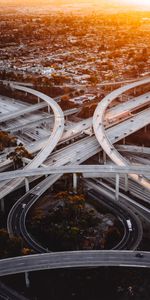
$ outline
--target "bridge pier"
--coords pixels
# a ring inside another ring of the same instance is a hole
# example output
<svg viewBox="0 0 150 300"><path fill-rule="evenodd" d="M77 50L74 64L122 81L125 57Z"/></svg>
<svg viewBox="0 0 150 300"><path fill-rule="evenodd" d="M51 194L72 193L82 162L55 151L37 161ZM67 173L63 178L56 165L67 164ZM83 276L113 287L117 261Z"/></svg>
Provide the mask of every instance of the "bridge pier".
<svg viewBox="0 0 150 300"><path fill-rule="evenodd" d="M25 280L26 288L29 288L30 286L29 273L30 272L25 272Z"/></svg>
<svg viewBox="0 0 150 300"><path fill-rule="evenodd" d="M1 198L0 201L0 207L2 212L5 213L5 209L4 198Z"/></svg>
<svg viewBox="0 0 150 300"><path fill-rule="evenodd" d="M99 151L98 156L98 161L100 165L101 162L101 153Z"/></svg>
<svg viewBox="0 0 150 300"><path fill-rule="evenodd" d="M49 115L51 110L49 104L48 106L48 111Z"/></svg>
<svg viewBox="0 0 150 300"><path fill-rule="evenodd" d="M53 193L54 189L54 185L52 184L50 188L50 189Z"/></svg>
<svg viewBox="0 0 150 300"><path fill-rule="evenodd" d="M119 198L119 184L120 178L119 174L116 174L116 179L115 192L115 198L118 202Z"/></svg>
<svg viewBox="0 0 150 300"><path fill-rule="evenodd" d="M103 163L106 164L106 153L107 152L103 151Z"/></svg>
<svg viewBox="0 0 150 300"><path fill-rule="evenodd" d="M77 174L75 173L73 173L73 192L76 193L77 193Z"/></svg>
<svg viewBox="0 0 150 300"><path fill-rule="evenodd" d="M125 177L125 192L128 192L129 190L129 185L128 178L128 174L126 174Z"/></svg>
<svg viewBox="0 0 150 300"><path fill-rule="evenodd" d="M23 157L22 161L23 165L23 169L26 165L26 163Z"/></svg>
<svg viewBox="0 0 150 300"><path fill-rule="evenodd" d="M25 178L25 189L27 193L29 190L29 182L28 178Z"/></svg>

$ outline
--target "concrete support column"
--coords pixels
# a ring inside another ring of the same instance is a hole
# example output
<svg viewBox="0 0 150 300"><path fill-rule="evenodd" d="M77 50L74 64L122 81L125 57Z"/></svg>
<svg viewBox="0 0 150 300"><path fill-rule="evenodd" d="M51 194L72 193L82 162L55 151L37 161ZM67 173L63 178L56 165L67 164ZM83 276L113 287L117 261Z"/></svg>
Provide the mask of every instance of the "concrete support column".
<svg viewBox="0 0 150 300"><path fill-rule="evenodd" d="M50 106L48 104L48 112L50 115Z"/></svg>
<svg viewBox="0 0 150 300"><path fill-rule="evenodd" d="M5 213L5 209L4 198L3 198L1 199L0 200L0 207L2 212Z"/></svg>
<svg viewBox="0 0 150 300"><path fill-rule="evenodd" d="M23 158L22 163L23 163L23 167L25 167L26 164Z"/></svg>
<svg viewBox="0 0 150 300"><path fill-rule="evenodd" d="M38 96L38 103L40 103L40 98Z"/></svg>
<svg viewBox="0 0 150 300"><path fill-rule="evenodd" d="M29 190L29 182L28 178L25 178L25 189L27 193Z"/></svg>
<svg viewBox="0 0 150 300"><path fill-rule="evenodd" d="M29 288L30 286L29 273L27 272L25 272L25 278L26 288Z"/></svg>
<svg viewBox="0 0 150 300"><path fill-rule="evenodd" d="M120 179L119 174L116 174L116 179L115 192L115 198L118 202L119 198L119 183Z"/></svg>
<svg viewBox="0 0 150 300"><path fill-rule="evenodd" d="M123 145L125 145L126 140L124 136L123 141Z"/></svg>
<svg viewBox="0 0 150 300"><path fill-rule="evenodd" d="M128 192L129 190L129 185L128 178L128 174L125 174L125 192Z"/></svg>
<svg viewBox="0 0 150 300"><path fill-rule="evenodd" d="M76 193L77 193L77 174L75 173L73 173L73 192Z"/></svg>
<svg viewBox="0 0 150 300"><path fill-rule="evenodd" d="M100 165L101 162L101 153L99 151L98 156L98 161Z"/></svg>
<svg viewBox="0 0 150 300"><path fill-rule="evenodd" d="M103 153L103 163L106 164L106 154L104 150Z"/></svg>

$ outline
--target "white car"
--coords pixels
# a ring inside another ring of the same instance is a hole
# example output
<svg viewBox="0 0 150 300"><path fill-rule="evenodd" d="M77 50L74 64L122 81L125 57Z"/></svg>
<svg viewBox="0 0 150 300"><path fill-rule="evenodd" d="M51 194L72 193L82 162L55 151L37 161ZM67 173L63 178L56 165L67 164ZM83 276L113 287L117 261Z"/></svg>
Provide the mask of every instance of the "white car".
<svg viewBox="0 0 150 300"><path fill-rule="evenodd" d="M26 204L24 202L22 205L23 210L25 208Z"/></svg>

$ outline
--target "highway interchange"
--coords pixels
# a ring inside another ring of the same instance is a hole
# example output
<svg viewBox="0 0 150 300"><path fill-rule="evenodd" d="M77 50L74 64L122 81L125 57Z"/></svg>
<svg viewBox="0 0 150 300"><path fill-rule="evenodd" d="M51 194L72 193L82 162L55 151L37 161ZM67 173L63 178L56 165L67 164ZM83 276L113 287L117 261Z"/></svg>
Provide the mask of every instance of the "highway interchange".
<svg viewBox="0 0 150 300"><path fill-rule="evenodd" d="M75 163L77 160L77 163L81 163L97 153L101 150L96 138L94 136L90 136L86 138L84 138L68 146L66 146L59 151L53 152L48 161L48 165L58 166L70 163ZM111 140L112 144L124 138L126 132L126 136L131 135L131 129L130 125L132 119L134 126L132 128L132 133L136 131L144 126L149 123L149 109L141 112L137 115L131 117L127 119L123 122L119 123L115 126L109 128L105 131L108 132L108 136ZM1 191L0 197L2 198L12 191L17 184L14 180L8 184L8 180L5 185L5 182L0 183L0 193ZM83 131L83 124L86 124L84 120L80 126L80 132ZM43 141L42 141L39 148L39 142L38 147L35 151L43 146ZM73 138L72 132L72 128L70 131L70 138ZM41 156L44 162L43 153L43 151L41 151ZM143 121L139 123L139 117ZM39 158L36 158L36 161L39 162ZM31 151L30 150L27 146L27 150ZM83 153L83 149L87 149L84 151ZM32 168L34 167L32 162ZM29 168L31 169L31 165ZM20 182L21 184L21 179Z"/></svg>
<svg viewBox="0 0 150 300"><path fill-rule="evenodd" d="M105 130L103 124L104 115L107 108L114 99L122 94L122 93L134 88L139 85L145 84L146 80L143 80L143 82L132 83L127 86L123 87L122 87L108 95L103 99L97 107L94 113L93 120L93 126L95 134L96 137L105 152L116 164L121 166L128 165L128 161L123 157L122 157L112 144L109 138L105 132ZM129 176L134 180L138 182L145 187L150 190L150 182L147 181L144 177L142 178L138 176L135 174L130 174ZM143 115L143 119L141 116L139 119L140 126L143 121L142 127L143 127L149 124L150 109L149 111L148 108ZM135 123L132 124L131 133L135 124ZM146 82L149 82L148 78ZM126 137L126 132L125 135Z"/></svg>
<svg viewBox="0 0 150 300"><path fill-rule="evenodd" d="M27 256L12 258L5 259L0 261L0 276L4 276L16 273L16 274L20 273L33 271L53 269L71 268L88 267L109 266L113 266L124 267L122 266L131 267L137 267L150 268L150 252L141 252L143 255L142 259L136 256L136 252L132 251L124 251L110 250L108 251L98 250L96 251L88 251L58 252L52 253L38 254Z"/></svg>
<svg viewBox="0 0 150 300"><path fill-rule="evenodd" d="M121 145L115 147L112 145L149 124L150 108L150 92L142 93L141 96L135 97L114 107L107 109L110 105L117 97L130 90L150 83L150 77L140 81L128 84L114 91L103 99L99 104L96 109L93 117L75 124L70 124L66 126L64 115L57 102L45 95L28 87L9 83L10 87L14 89L35 95L39 99L44 101L34 105L20 109L11 113L1 115L2 122L6 122L26 114L35 112L39 109L44 108L48 105L53 110L54 116L50 115L51 121L53 128L45 137L42 141L38 140L32 144L28 142L26 148L36 154L33 160L26 160L26 165L23 170L19 170L10 172L4 172L11 164L4 152L0 165L0 197L2 198L23 184L26 179L26 194L17 201L10 211L7 222L7 225L10 235L19 234L38 252L45 252L45 249L31 238L26 228L26 217L28 212L32 206L48 188L52 186L64 173L82 173L83 176L92 178L100 176L106 172L108 176L108 181L115 179L109 177L116 176L116 183L118 174L121 178L119 180L123 180L121 174L127 174L132 180L133 185L138 183L139 193L139 197L150 191L150 167L139 162L137 165L131 165L128 159L127 152L135 154L144 153L148 155L150 152L149 148ZM32 256L6 259L0 261L0 276L23 272L39 270L50 268L59 268L97 266L105 265L143 267L150 267L150 254L145 252L143 258L139 259L134 251L116 251L83 251L59 253L40 254ZM127 219L134 215L138 227L136 245L124 249L136 249L142 237L141 224L139 220L136 216L137 213L149 221L150 210L137 202L132 197L122 196L120 192L116 207L116 211L120 209L121 205L127 203L126 212L130 214L125 219L125 224ZM102 193L109 198L108 202L114 200L115 194L111 197L112 192L111 187L105 183L93 181L93 184L90 180L88 184L95 193ZM103 151L110 157L111 161L105 161L105 165L93 166L79 165L96 154ZM33 188L29 190L29 183L27 177L31 177L29 180L34 180L43 174L48 176ZM12 126L12 132L22 129L26 126L20 127L15 125L16 129ZM32 122L27 122L27 127L32 128L34 121ZM55 147L62 144L59 150ZM66 145L67 141L71 141L70 145ZM97 191L95 186L99 186L99 191ZM22 204L26 205L24 210ZM74 114L77 110L72 111Z"/></svg>

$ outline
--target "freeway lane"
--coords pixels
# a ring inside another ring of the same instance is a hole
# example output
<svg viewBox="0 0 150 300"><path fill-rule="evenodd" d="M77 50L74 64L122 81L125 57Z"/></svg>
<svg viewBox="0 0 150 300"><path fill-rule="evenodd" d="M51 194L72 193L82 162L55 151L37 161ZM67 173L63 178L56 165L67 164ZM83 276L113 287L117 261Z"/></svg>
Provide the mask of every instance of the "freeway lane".
<svg viewBox="0 0 150 300"><path fill-rule="evenodd" d="M45 113L45 116L40 116L42 117L38 116L40 117L36 120L31 121L27 121L27 117L26 119L26 123L17 125L13 126L14 125L9 125L5 131L13 132L17 132L18 130L22 130L28 128L32 128L44 122L45 123L50 123L51 119L53 122L54 116L55 115L51 114ZM68 116L76 113L79 112L79 109L75 108L73 109L69 109L64 111L64 116ZM44 103L46 107L48 105Z"/></svg>
<svg viewBox="0 0 150 300"><path fill-rule="evenodd" d="M5 285L1 282L0 283L0 300L29 300L22 295L17 292L9 287Z"/></svg>
<svg viewBox="0 0 150 300"><path fill-rule="evenodd" d="M140 195L143 203L141 204L140 204L136 201L134 196L133 193L131 193L132 195L128 196L124 193L120 191L119 193L119 197L118 201L122 204L127 206L126 207L134 213L139 216L149 224L150 220L150 209L145 206L145 201L143 198L144 193L142 190ZM102 181L98 179L87 179L89 180L84 180L86 184L87 181L87 188L90 187L99 192L99 194L110 199L111 201L115 201L115 188L111 186L106 182L109 180ZM137 183L133 182L133 183L137 185Z"/></svg>
<svg viewBox="0 0 150 300"><path fill-rule="evenodd" d="M65 164L70 164L71 161L72 163L72 157L76 157L78 164L82 163L80 157L86 158L82 161L84 161L100 151L101 151L101 148L98 142L95 138L96 137L88 137L72 144L65 148L64 148L57 152L53 155L48 159L49 161L48 165L49 164L51 164L55 166L61 166ZM128 119L125 121L108 129L107 130L108 136L112 143L114 143L120 140L125 136L127 136L143 127L145 124L149 123L149 121L150 109L148 109L143 112L139 113L133 117ZM0 198L2 198L14 189L14 185L13 181L10 181L10 183L6 181L6 184L5 182L1 182L0 187ZM132 132L130 126L132 120L133 127L132 128ZM34 167L30 165L30 170ZM138 122L140 118L141 122Z"/></svg>
<svg viewBox="0 0 150 300"><path fill-rule="evenodd" d="M32 168L33 166L37 167L43 163L43 162L53 150L57 144L61 137L64 129L64 116L63 112L58 104L51 98L40 92L33 90L29 88L18 86L14 86L12 85L13 88L32 94L44 100L52 109L53 110L55 119L53 131L48 141L41 151L38 154L26 167L28 170L28 168Z"/></svg>
<svg viewBox="0 0 150 300"><path fill-rule="evenodd" d="M114 123L112 125L112 118L116 120L115 124L121 120L127 118L131 115L131 112L139 107L143 106L148 103L150 94L149 92L138 97L136 97L124 103L119 104L116 106L110 109L106 112L105 121L106 124L107 122L107 127L111 127ZM85 134L87 129L91 128L91 134L92 132L92 118L89 118L84 120L70 126L65 129L59 143L60 144L73 138L83 134L84 132ZM40 117L36 122L35 120L28 123L12 127L9 123L7 130L8 131L16 131L16 130L25 128L29 126L31 127L36 125L38 123L45 119L48 123L50 119L50 115L45 117L45 118L40 120ZM30 145L25 145L26 149L31 153L34 153L40 150L47 141L48 137L35 142ZM2 172L7 166L9 167L11 163L10 160L4 161L4 158L6 158L6 155L3 155L3 160L0 165ZM64 111L64 116L77 112L77 109L72 109L70 110ZM124 115L124 108L126 113Z"/></svg>
<svg viewBox="0 0 150 300"><path fill-rule="evenodd" d="M47 103L43 102L42 103L34 104L36 105L31 105L28 107L21 110L17 110L17 111L10 114L2 115L0 120L0 124L2 122L7 121L11 119L17 118L19 116L33 112L44 108L47 107Z"/></svg>
<svg viewBox="0 0 150 300"><path fill-rule="evenodd" d="M116 135L114 138L114 131L115 129L115 134L117 134L117 138L118 140L125 135L127 135L131 133L130 128L130 123L132 119L134 123L134 125L132 131L132 133L135 129L135 131L139 129L139 126L143 126L143 123L139 125L139 117L142 116L142 118L147 116L147 110L143 112L138 114L138 115L118 125L113 128L109 129L109 134L112 130L113 132L112 137L111 137L114 142L116 141ZM69 164L73 162L72 160L74 155L76 160L82 162L81 160L85 161L85 152L77 155L76 150L76 144L73 145L74 149L69 159L68 155L66 156L66 160L67 158ZM13 221L12 223L13 218L12 216L18 213L17 210L18 210L17 205L20 206L19 205L19 201L18 204L16 204L16 211L12 209L12 210L10 213L8 220L8 227L11 226L12 226ZM91 151L92 155L94 155L94 151L96 152L100 151L100 149L96 144L96 148ZM92 149L85 149L88 150L88 154L90 158L89 151ZM64 158L62 161L62 164L66 163L65 162ZM59 176L58 177L54 175L54 180L58 178ZM95 144L95 140L93 138L93 140ZM12 221L10 217L10 215L12 217ZM146 117L146 123L147 121L147 117ZM29 203L29 208L31 207ZM57 162L56 164L53 165L57 165ZM59 165L61 165L60 162ZM78 160L77 158L78 155ZM9 232L11 232L10 230Z"/></svg>
<svg viewBox="0 0 150 300"><path fill-rule="evenodd" d="M72 145L68 146L67 148L70 153L69 152L67 153L66 149L62 150L62 153L64 153L64 157L61 158L59 150L58 153L58 159L53 162L53 158L50 158L49 164L51 160L53 165L58 166L60 166L66 163L70 164L74 164L75 162L80 163L81 163L93 155L100 151L100 148L98 143L93 136L92 138L87 138L83 141L81 142L77 142ZM20 225L18 227L18 221L21 203L28 203L28 198L29 194L27 193L16 203L10 212L8 217L7 228L8 226L8 231L10 234L14 234L16 230L15 225L15 223L17 227L24 228L23 231L23 235L25 239L29 242L29 239L31 244L34 249L37 247L37 243L31 238L29 236L27 232L26 233L25 223L25 219L26 215L24 215L24 219L22 220ZM24 214L26 211L26 214L31 207L39 197L42 193L46 191L45 187L50 187L62 174L58 175L51 175L47 184L47 179L41 183L40 184L39 183L37 188L39 188L36 192L37 198L34 199L25 209ZM121 123L119 128L117 124L118 132L118 138L122 136L124 136L124 132L120 130L120 126L124 128L124 123ZM112 131L112 140L116 141L113 133L115 126L113 129L113 127L109 129L109 135ZM81 147L81 145L83 146L83 150L78 151L78 156L77 153L77 145ZM129 126L128 132L130 133L130 120L128 120L124 122L128 122ZM30 194L35 193L35 189L30 191ZM134 121L137 116L137 121L139 117L139 115L134 117ZM43 188L43 185L46 180L46 184ZM139 126L139 122L137 122L137 126ZM90 146L89 140L91 141L91 145ZM95 145L93 148L93 143L95 143ZM120 136L120 132L122 132L121 134ZM16 223L16 219L17 221L17 225Z"/></svg>
<svg viewBox="0 0 150 300"><path fill-rule="evenodd" d="M33 167L37 167L43 163L53 150L62 136L64 128L64 116L62 111L58 104L51 98L40 92L31 89L26 87L18 86L11 85L11 87L15 88L15 89L23 91L34 95L40 98L46 102L52 109L54 113L55 121L54 125L53 130L47 142L43 147L41 151L38 154L25 168L26 169L30 169ZM17 179L12 181L10 186L7 185L7 194L13 190L22 183L23 179Z"/></svg>
<svg viewBox="0 0 150 300"><path fill-rule="evenodd" d="M22 235L25 241L37 252L47 252L47 250L42 246L35 241L33 239L29 234L26 228L26 216L28 212L32 206L47 189L55 182L59 179L62 174L60 175L53 175L49 176L44 180L38 184L38 189L37 186L27 193L16 202L10 211L7 220L7 227L9 235L11 236L15 235L20 236ZM27 205L25 207L23 210L22 205L23 203Z"/></svg>
<svg viewBox="0 0 150 300"><path fill-rule="evenodd" d="M125 152L142 154L146 154L150 155L150 148L148 147L135 146L131 145L116 145L116 149L120 152Z"/></svg>
<svg viewBox="0 0 150 300"><path fill-rule="evenodd" d="M130 194L130 196L131 194L133 199L139 199L141 203L147 207L147 206L150 207L149 205L150 203L150 195L149 191L144 189L134 181L133 182L130 178L128 181L128 186ZM120 192L123 191L127 194L127 192L125 188L125 182L124 178L120 178L119 184L120 190ZM115 180L112 178L107 178L106 180L109 184L115 188Z"/></svg>
<svg viewBox="0 0 150 300"><path fill-rule="evenodd" d="M109 174L129 174L134 172L136 174L149 174L150 176L150 166L145 165L135 166L137 165L126 166L106 165L75 165L69 166L63 166L55 167L57 166L47 167L40 167L35 169L25 170L19 170L4 172L0 173L0 181L16 178L24 177L37 176L42 175L59 174L64 173L62 174L73 173L81 173L84 175L83 173L96 174L100 173L100 177L105 174L109 176Z"/></svg>
<svg viewBox="0 0 150 300"><path fill-rule="evenodd" d="M93 120L93 126L95 134L96 137L99 143L105 152L117 165L124 166L129 164L129 163L126 159L122 157L112 144L112 142L109 137L105 131L103 121L104 121L104 117L106 110L110 104L115 99L120 95L125 92L134 88L145 84L150 83L150 78L149 78L138 82L127 85L116 90L111 93L104 98L98 105L94 113ZM143 177L144 178L142 178L135 174L130 174L130 177L144 187L150 190L150 182ZM150 111L148 108L145 112L144 121L141 117L139 120L139 126L142 122L143 124L142 128L143 127L149 124L149 121ZM133 129L135 125L133 120L131 130L131 134L134 130ZM124 128L124 137L128 136L127 135L126 132L126 128ZM118 140L118 136L116 134L116 141Z"/></svg>
<svg viewBox="0 0 150 300"><path fill-rule="evenodd" d="M135 251L123 251L111 250L107 251L99 250L94 251L80 251L62 252L48 253L25 256L13 258L4 259L0 260L0 276L4 276L8 275L17 274L25 272L29 272L41 270L56 269L68 268L91 267L110 266L125 267L123 266L130 267L139 267L150 268L150 252L140 252L143 256L142 258L137 257Z"/></svg>
<svg viewBox="0 0 150 300"><path fill-rule="evenodd" d="M43 192L40 188L38 194L34 194L34 188L31 193L30 191L27 196L23 196L18 203L15 204L9 214L8 219L8 232L13 235L21 235L26 242L29 247L33 249L37 252L48 252L44 247L34 240L27 230L26 225L26 220L27 214L33 205L37 200ZM111 200L108 200L108 203L104 206L108 206L111 211L117 216L119 216L123 226L124 230L124 235L122 240L123 241L116 245L116 249L129 249L131 250L136 249L140 242L142 237L142 229L140 220L128 209L127 209L122 205ZM56 174L55 176L51 176L44 180L43 189L46 190L46 181L49 186L49 182L53 180L54 183L56 181ZM127 226L126 219L130 219L133 225L133 231L132 234ZM22 209L22 203L26 203L25 209ZM99 200L97 196L96 201L98 204ZM57 179L59 179L58 175ZM36 192L36 186L35 189Z"/></svg>
<svg viewBox="0 0 150 300"><path fill-rule="evenodd" d="M113 121L114 117L116 120L120 119L125 116L125 114L129 115L137 109L142 108L150 103L150 92L143 94L137 97L133 97L133 98L109 109L107 110L105 115L104 118L104 123L109 122L109 123Z"/></svg>
<svg viewBox="0 0 150 300"><path fill-rule="evenodd" d="M124 229L124 233L122 238L117 245L116 245L111 249L114 250L133 250L137 249L137 248L141 241L143 233L142 225L140 219L133 213L131 209L129 209L124 205L117 201L113 200L106 196L104 198L101 194L100 191L95 183L91 180L86 180L86 184L88 189L88 197L90 201L90 203L94 205L94 202L96 205L98 209L100 203L105 207L107 207L109 211L114 214L122 224L122 225ZM128 225L127 220L130 220L131 224L131 230L130 230ZM100 209L101 209L101 205L100 204ZM91 187L90 191L89 187Z"/></svg>

